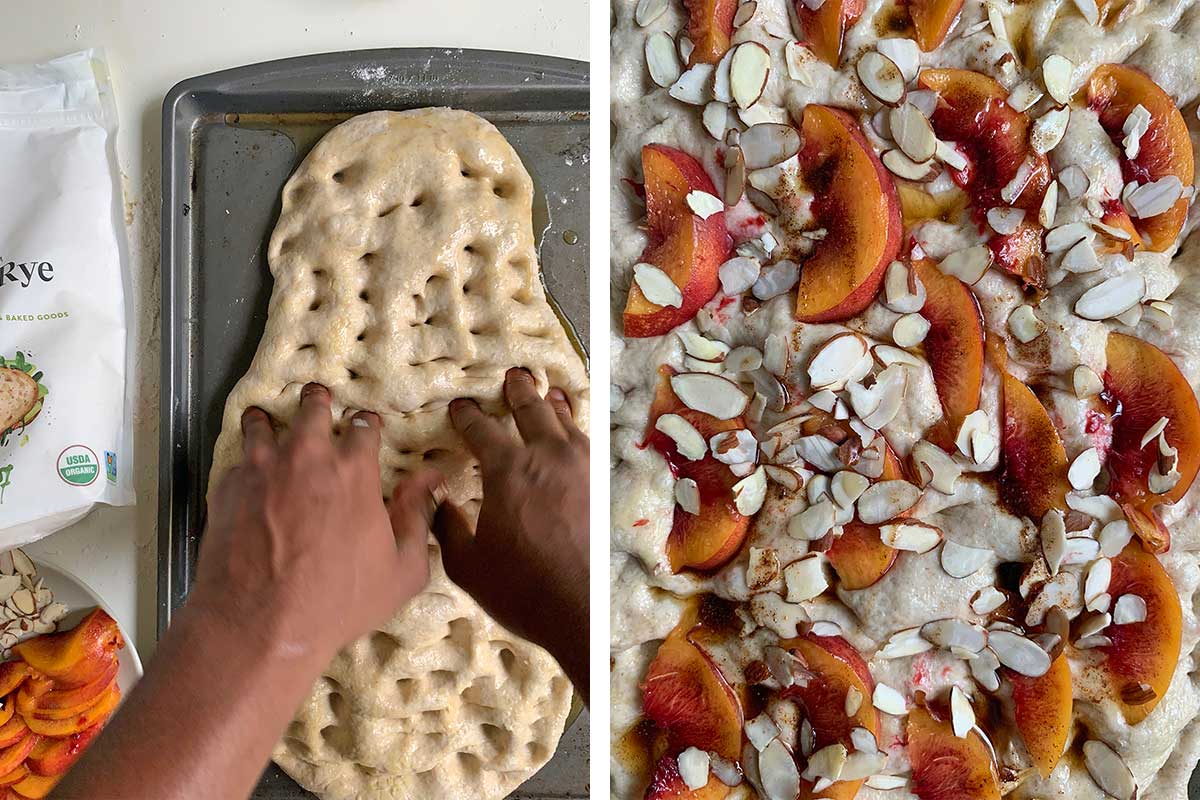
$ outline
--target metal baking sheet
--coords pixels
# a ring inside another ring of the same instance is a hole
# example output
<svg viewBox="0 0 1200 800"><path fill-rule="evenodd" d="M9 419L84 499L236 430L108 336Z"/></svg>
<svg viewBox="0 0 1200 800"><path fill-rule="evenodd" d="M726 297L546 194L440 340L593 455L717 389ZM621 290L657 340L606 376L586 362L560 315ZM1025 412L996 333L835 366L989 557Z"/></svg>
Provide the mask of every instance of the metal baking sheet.
<svg viewBox="0 0 1200 800"><path fill-rule="evenodd" d="M583 62L524 54L454 49L384 49L315 55L237 68L183 81L167 94L163 108L162 299L162 407L161 411L158 622L160 636L185 598L192 582L212 452L227 394L248 367L264 328L271 286L265 247L278 215L282 185L315 142L332 127L356 113L448 105L476 112L496 124L517 150L535 183L534 225L546 288L586 353L588 322L588 65ZM568 729L553 760L512 796L531 799L587 797L587 712L582 713ZM274 800L311 797L272 764L253 797Z"/></svg>

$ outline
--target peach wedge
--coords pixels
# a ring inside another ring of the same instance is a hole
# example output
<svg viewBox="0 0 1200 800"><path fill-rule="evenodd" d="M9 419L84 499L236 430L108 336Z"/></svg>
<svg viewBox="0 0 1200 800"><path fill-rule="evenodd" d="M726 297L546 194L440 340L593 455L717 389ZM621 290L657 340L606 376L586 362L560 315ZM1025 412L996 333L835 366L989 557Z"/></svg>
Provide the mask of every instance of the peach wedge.
<svg viewBox="0 0 1200 800"><path fill-rule="evenodd" d="M922 51L931 52L940 46L958 18L964 4L963 0L909 0L909 11L916 33L916 39Z"/></svg>
<svg viewBox="0 0 1200 800"><path fill-rule="evenodd" d="M811 103L804 110L802 124L803 146L798 156L803 181L815 197L812 207L817 226L827 232L804 264L800 278L795 316L799 321L812 323L836 321L851 317L866 308L877 294L886 268L898 253L902 231L899 200L891 177L864 136L858 122L845 111Z"/></svg>
<svg viewBox="0 0 1200 800"><path fill-rule="evenodd" d="M990 749L977 732L972 731L963 740L955 736L950 722L937 720L926 709L918 707L910 711L907 722L908 752L912 770L911 791L921 800L1000 800L1000 795L997 771Z"/></svg>
<svg viewBox="0 0 1200 800"><path fill-rule="evenodd" d="M710 774L707 784L695 790L691 789L685 784L679 770L676 755L666 755L658 762L644 796L644 800L724 800L731 790L714 775Z"/></svg>
<svg viewBox="0 0 1200 800"><path fill-rule="evenodd" d="M813 9L802 0L793 0L798 18L810 49L817 58L836 68L841 60L846 31L860 18L865 6L865 0L826 0L819 8Z"/></svg>
<svg viewBox="0 0 1200 800"><path fill-rule="evenodd" d="M683 297L681 307L660 306L649 301L636 284L631 285L623 317L625 335L634 338L660 336L693 318L698 310L716 294L719 288L719 267L728 257L732 244L725 228L724 212L718 212L702 220L687 204L685 196L694 189L716 195L716 189L700 162L682 150L652 143L642 148L649 241L640 259L661 268L680 289Z"/></svg>
<svg viewBox="0 0 1200 800"><path fill-rule="evenodd" d="M693 44L693 49L689 57L689 67L698 63L717 64L729 49L733 30L733 21L740 0L684 0L684 5L688 13L687 35Z"/></svg>
<svg viewBox="0 0 1200 800"><path fill-rule="evenodd" d="M1029 753L1042 776L1047 778L1062 757L1072 725L1073 696L1070 668L1065 654L1060 654L1052 663L1049 671L1041 677L1027 677L1006 668L1002 672L1011 685L1015 722Z"/></svg>
<svg viewBox="0 0 1200 800"><path fill-rule="evenodd" d="M1037 524L1051 508L1066 510L1067 474L1068 463L1064 446L1045 408L1031 389L1018 379L1007 373L1003 375L1003 412L1001 440L1003 466L999 483L999 493L1002 501L1013 514L1027 517Z"/></svg>

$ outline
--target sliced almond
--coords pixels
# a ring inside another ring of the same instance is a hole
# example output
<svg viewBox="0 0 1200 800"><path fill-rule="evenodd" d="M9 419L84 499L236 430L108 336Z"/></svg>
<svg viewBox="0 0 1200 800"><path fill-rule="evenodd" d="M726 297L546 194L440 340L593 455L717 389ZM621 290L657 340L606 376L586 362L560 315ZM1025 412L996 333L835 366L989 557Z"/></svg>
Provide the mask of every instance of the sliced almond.
<svg viewBox="0 0 1200 800"><path fill-rule="evenodd" d="M717 213L724 211L725 206L722 200L714 195L700 190L691 190L685 197L686 203L693 212L702 219L707 219Z"/></svg>
<svg viewBox="0 0 1200 800"><path fill-rule="evenodd" d="M975 573L992 559L993 553L989 550L961 545L946 539L940 554L940 563L944 571L952 577L960 579L965 578Z"/></svg>
<svg viewBox="0 0 1200 800"><path fill-rule="evenodd" d="M675 99L690 105L704 105L712 99L712 90L714 71L714 65L703 63L699 63L685 70L676 81L672 83L668 90L668 94Z"/></svg>
<svg viewBox="0 0 1200 800"><path fill-rule="evenodd" d="M1015 204L1028 186L1033 176L1035 165L1032 156L1028 156L1019 166L1014 176L1000 191L1001 200L1009 204Z"/></svg>
<svg viewBox="0 0 1200 800"><path fill-rule="evenodd" d="M652 264L643 262L634 265L633 269L635 282L647 300L657 306L681 308L683 298L681 290L663 270Z"/></svg>
<svg viewBox="0 0 1200 800"><path fill-rule="evenodd" d="M876 41L876 49L884 56L893 62L901 72L904 82L909 83L916 79L920 66L920 50L916 40L905 38L887 38Z"/></svg>
<svg viewBox="0 0 1200 800"><path fill-rule="evenodd" d="M928 622L920 628L921 636L937 647L946 650L957 649L976 654L984 649L988 641L988 635L982 627L960 619L948 618Z"/></svg>
<svg viewBox="0 0 1200 800"><path fill-rule="evenodd" d="M732 124L729 108L725 103L718 101L711 101L705 105L702 115L702 123L706 130L714 139L722 140Z"/></svg>
<svg viewBox="0 0 1200 800"><path fill-rule="evenodd" d="M690 460L699 460L707 454L708 448L703 437L693 425L681 416L674 414L662 414L655 420L655 428L673 440L679 453Z"/></svg>
<svg viewBox="0 0 1200 800"><path fill-rule="evenodd" d="M920 500L920 488L904 480L880 481L869 487L858 499L858 517L866 524L878 524L894 519L910 509Z"/></svg>
<svg viewBox="0 0 1200 800"><path fill-rule="evenodd" d="M807 541L815 541L825 536L833 528L836 511L833 501L825 499L808 506L805 510L789 519L788 530L789 535L795 538Z"/></svg>
<svg viewBox="0 0 1200 800"><path fill-rule="evenodd" d="M1068 566L1089 563L1099 556L1099 544L1097 540L1084 536L1067 537L1064 546L1062 564Z"/></svg>
<svg viewBox="0 0 1200 800"><path fill-rule="evenodd" d="M1046 332L1046 325L1036 315L1031 305L1023 304L1013 310L1008 319L1008 328L1015 338L1024 343L1030 343Z"/></svg>
<svg viewBox="0 0 1200 800"><path fill-rule="evenodd" d="M746 182L746 167L742 149L738 147L729 147L724 156L725 175L725 183L722 198L724 204L730 207L735 206L740 202L745 190Z"/></svg>
<svg viewBox="0 0 1200 800"><path fill-rule="evenodd" d="M1073 245L1064 255L1060 263L1061 267L1068 272L1079 274L1093 272L1099 269L1101 265L1094 249L1091 239L1084 239Z"/></svg>
<svg viewBox="0 0 1200 800"><path fill-rule="evenodd" d="M1033 641L1018 634L1004 630L992 630L988 637L988 645L997 657L1001 664L1027 677L1040 677L1049 670L1051 663L1049 655Z"/></svg>
<svg viewBox="0 0 1200 800"><path fill-rule="evenodd" d="M1141 273L1131 271L1123 274L1114 276L1088 289L1076 302L1074 310L1078 316L1091 320L1102 320L1114 317L1134 306L1140 304L1145 294L1146 286L1144 277Z"/></svg>
<svg viewBox="0 0 1200 800"><path fill-rule="evenodd" d="M1117 800L1134 800L1137 794L1137 786L1132 774L1122 758L1108 745L1098 740L1088 740L1083 745L1083 751L1085 767L1093 780L1105 793Z"/></svg>
<svg viewBox="0 0 1200 800"><path fill-rule="evenodd" d="M925 440L920 440L913 446L911 457L916 470L919 482L922 487L930 486L940 492L947 494L953 493L958 479L961 475L962 470L952 457L939 447Z"/></svg>
<svg viewBox="0 0 1200 800"><path fill-rule="evenodd" d="M905 522L880 526L880 539L886 545L894 549L918 553L925 553L937 546L941 538L941 532L937 527L916 522Z"/></svg>
<svg viewBox="0 0 1200 800"><path fill-rule="evenodd" d="M990 422L984 410L979 408L966 416L956 436L956 446L960 453L979 465L986 462L994 453L998 445L996 438L992 432Z"/></svg>
<svg viewBox="0 0 1200 800"><path fill-rule="evenodd" d="M752 288L752 292L755 298L764 302L772 298L790 291L795 287L799 280L799 267L795 262L784 259L763 269Z"/></svg>
<svg viewBox="0 0 1200 800"><path fill-rule="evenodd" d="M731 296L743 293L751 288L759 278L761 271L761 266L757 259L741 256L736 256L723 263L718 272L723 292Z"/></svg>
<svg viewBox="0 0 1200 800"><path fill-rule="evenodd" d="M933 648L933 644L920 635L920 628L909 628L897 632L891 636L877 654L880 658L887 659L906 657L929 651Z"/></svg>
<svg viewBox="0 0 1200 800"><path fill-rule="evenodd" d="M714 75L713 92L714 99L723 103L729 104L734 102L732 95L730 81L730 68L735 48L730 48L724 55L717 64Z"/></svg>
<svg viewBox="0 0 1200 800"><path fill-rule="evenodd" d="M1084 170L1076 165L1070 165L1062 170L1058 175L1058 180L1071 199L1077 199L1085 195L1090 187L1090 180Z"/></svg>
<svg viewBox="0 0 1200 800"><path fill-rule="evenodd" d="M800 787L800 776L794 757L781 740L776 738L763 749L758 758L759 777L767 800L792 800L798 795Z"/></svg>
<svg viewBox="0 0 1200 800"><path fill-rule="evenodd" d="M1033 82L1023 81L1013 88L1009 95L1008 103L1015 111L1025 112L1042 98L1043 93Z"/></svg>
<svg viewBox="0 0 1200 800"><path fill-rule="evenodd" d="M780 735L780 730L772 718L764 712L745 722L744 729L748 740L760 752Z"/></svg>
<svg viewBox="0 0 1200 800"><path fill-rule="evenodd" d="M1088 568L1085 574L1084 587L1084 599L1089 608L1093 605L1093 601L1101 595L1107 594L1112 575L1112 562L1106 558L1100 558L1093 562Z"/></svg>
<svg viewBox="0 0 1200 800"><path fill-rule="evenodd" d="M811 755L802 776L807 780L822 778L835 781L840 777L841 771L844 766L848 752L845 746L839 743L834 743L818 750Z"/></svg>
<svg viewBox="0 0 1200 800"><path fill-rule="evenodd" d="M884 303L891 310L901 314L917 312L923 307L927 296L926 289L914 270L909 269L903 261L892 261L885 274L884 285Z"/></svg>
<svg viewBox="0 0 1200 800"><path fill-rule="evenodd" d="M690 478L682 478L675 481L674 496L677 504L686 512L693 515L699 514L700 508L700 495L696 481Z"/></svg>
<svg viewBox="0 0 1200 800"><path fill-rule="evenodd" d="M739 108L746 109L757 103L764 91L769 77L771 60L769 51L762 45L756 42L744 42L734 47L730 67L730 92L733 100Z"/></svg>
<svg viewBox="0 0 1200 800"><path fill-rule="evenodd" d="M1100 471L1099 453L1094 446L1081 452L1072 462L1068 470L1068 479L1074 489L1081 491L1091 488Z"/></svg>
<svg viewBox="0 0 1200 800"><path fill-rule="evenodd" d="M817 59L810 49L795 40L786 42L784 51L786 67L790 78L797 81L810 88L816 86L812 74L812 67Z"/></svg>
<svg viewBox="0 0 1200 800"><path fill-rule="evenodd" d="M1048 93L1054 101L1060 105L1065 105L1070 102L1072 77L1074 66L1071 61L1058 54L1052 54L1043 61L1042 68L1043 81Z"/></svg>
<svg viewBox="0 0 1200 800"><path fill-rule="evenodd" d="M1039 224L1048 229L1053 226L1057 214L1058 198L1058 190L1059 184L1056 182L1051 182L1048 186L1042 202L1039 207L1038 218Z"/></svg>
<svg viewBox="0 0 1200 800"><path fill-rule="evenodd" d="M736 12L733 20L733 24L735 28L741 27L749 22L754 16L757 10L758 5L756 0L747 0L739 5Z"/></svg>
<svg viewBox="0 0 1200 800"><path fill-rule="evenodd" d="M1072 379L1075 396L1079 399L1086 399L1098 395L1103 388L1102 382L1098 374L1088 366L1080 364L1072 371Z"/></svg>
<svg viewBox="0 0 1200 800"><path fill-rule="evenodd" d="M891 110L889 114L889 129L896 144L911 161L918 164L930 161L935 155L937 138L927 117L911 103L905 103Z"/></svg>
<svg viewBox="0 0 1200 800"><path fill-rule="evenodd" d="M732 373L747 372L761 368L763 361L762 353L756 348L748 346L742 346L732 350L726 357L724 363L725 369Z"/></svg>
<svg viewBox="0 0 1200 800"><path fill-rule="evenodd" d="M879 682L875 687L872 697L872 703L875 708L887 714L894 716L904 716L908 710L906 701L903 695L898 691L885 683Z"/></svg>
<svg viewBox="0 0 1200 800"><path fill-rule="evenodd" d="M33 594L30 590L22 588L14 592L8 600L9 605L24 616L31 616L37 613L37 606Z"/></svg>
<svg viewBox="0 0 1200 800"><path fill-rule="evenodd" d="M732 419L741 415L745 410L750 398L737 384L723 377L700 372L693 373L680 373L671 377L670 383L678 399L688 408L708 414L722 420Z"/></svg>
<svg viewBox="0 0 1200 800"><path fill-rule="evenodd" d="M757 513L761 508L765 499L767 487L766 473L762 467L758 467L746 477L734 484L732 488L737 510L741 515L749 517Z"/></svg>
<svg viewBox="0 0 1200 800"><path fill-rule="evenodd" d="M1183 194L1183 184L1177 176L1172 175L1141 185L1129 192L1125 202L1130 214L1135 218L1145 219L1164 213L1172 208Z"/></svg>
<svg viewBox="0 0 1200 800"><path fill-rule="evenodd" d="M800 148L800 134L792 125L777 123L761 123L752 126L742 133L740 139L740 146L744 155L747 168L753 170L772 166L783 162L797 154Z"/></svg>
<svg viewBox="0 0 1200 800"><path fill-rule="evenodd" d="M671 86L682 75L682 68L676 48L675 43L668 33L660 31L647 36L645 47L645 55L647 66L650 76L654 83L663 88Z"/></svg>
<svg viewBox="0 0 1200 800"><path fill-rule="evenodd" d="M1130 624L1142 622L1147 619L1147 604L1143 598L1135 594L1124 594L1117 598L1113 609L1112 618L1113 624L1118 625Z"/></svg>
<svg viewBox="0 0 1200 800"><path fill-rule="evenodd" d="M799 473L790 468L771 464L766 464L764 468L769 479L782 487L788 492L798 492L803 486L803 479Z"/></svg>
<svg viewBox="0 0 1200 800"><path fill-rule="evenodd" d="M977 245L950 253L939 263L939 269L944 273L952 276L972 285L979 281L992 263L993 255L991 250L985 245Z"/></svg>
<svg viewBox="0 0 1200 800"><path fill-rule="evenodd" d="M730 351L729 346L722 342L710 339L697 333L680 328L675 331L687 354L699 359L707 361L721 361Z"/></svg>
<svg viewBox="0 0 1200 800"><path fill-rule="evenodd" d="M864 360L869 360L867 340L857 333L843 333L832 337L822 344L810 361L807 370L811 385L816 389L824 388L841 389L848 380L855 379Z"/></svg>
<svg viewBox="0 0 1200 800"><path fill-rule="evenodd" d="M644 27L649 25L659 18L666 11L670 4L670 0L639 0L635 10L634 19L638 25Z"/></svg>
<svg viewBox="0 0 1200 800"><path fill-rule="evenodd" d="M1101 554L1109 558L1114 558L1121 552L1133 537L1133 531L1126 520L1118 519L1107 523L1101 528L1098 539Z"/></svg>
<svg viewBox="0 0 1200 800"><path fill-rule="evenodd" d="M1095 25L1099 24L1100 13L1097 0L1073 0L1074 4L1090 25Z"/></svg>
<svg viewBox="0 0 1200 800"><path fill-rule="evenodd" d="M851 508L870 485L869 479L850 470L842 470L835 474L830 482L830 494L835 503L842 508Z"/></svg>
<svg viewBox="0 0 1200 800"><path fill-rule="evenodd" d="M905 92L905 79L899 67L889 58L876 51L866 51L856 64L856 72L865 89L883 104L890 106L896 106L903 100Z"/></svg>
<svg viewBox="0 0 1200 800"><path fill-rule="evenodd" d="M1131 111L1123 123L1123 131L1125 135L1122 142L1126 159L1135 160L1139 155L1141 137L1148 132L1152 117L1146 108L1139 103Z"/></svg>
<svg viewBox="0 0 1200 800"><path fill-rule="evenodd" d="M1006 602L1007 598L1004 593L992 586L988 586L981 589L971 598L970 605L973 612L980 615L987 615L999 608Z"/></svg>
<svg viewBox="0 0 1200 800"><path fill-rule="evenodd" d="M783 573L786 590L785 600L792 603L807 602L823 594L830 586L824 563L824 558L819 554L812 554L785 566Z"/></svg>
<svg viewBox="0 0 1200 800"><path fill-rule="evenodd" d="M914 347L924 341L930 330L930 322L918 313L904 314L894 324L892 332L893 340L897 346L907 348Z"/></svg>
<svg viewBox="0 0 1200 800"><path fill-rule="evenodd" d="M976 722L974 711L970 701L958 686L954 686L951 691L950 705L951 709L952 728L956 737L965 739L970 732L974 729Z"/></svg>
<svg viewBox="0 0 1200 800"><path fill-rule="evenodd" d="M924 182L932 179L936 176L938 171L935 163L931 160L920 163L915 162L905 154L901 149L887 150L883 155L881 160L886 168L898 177L915 182Z"/></svg>
<svg viewBox="0 0 1200 800"><path fill-rule="evenodd" d="M965 170L969 163L966 157L955 143L951 142L946 142L939 140L936 145L935 154L936 159L940 161L953 170Z"/></svg>
<svg viewBox="0 0 1200 800"><path fill-rule="evenodd" d="M1020 227L1025 217L1024 209L1005 207L997 207L988 210L987 215L988 224L993 230L1002 235L1014 234Z"/></svg>
<svg viewBox="0 0 1200 800"><path fill-rule="evenodd" d="M1064 136L1069 122L1070 112L1069 106L1058 109L1054 109L1041 116L1034 122L1030 134L1030 146L1035 152L1044 154L1049 152L1059 145Z"/></svg>

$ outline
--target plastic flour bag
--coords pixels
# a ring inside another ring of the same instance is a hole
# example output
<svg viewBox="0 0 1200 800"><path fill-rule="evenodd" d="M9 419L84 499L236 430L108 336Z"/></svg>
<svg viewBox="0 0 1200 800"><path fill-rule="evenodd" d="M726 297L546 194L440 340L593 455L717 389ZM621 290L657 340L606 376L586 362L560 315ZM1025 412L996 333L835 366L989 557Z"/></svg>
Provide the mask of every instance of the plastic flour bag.
<svg viewBox="0 0 1200 800"><path fill-rule="evenodd" d="M134 501L131 480L132 431L130 405L126 396L128 295L124 205L115 150L117 116L107 69L98 52L83 52L38 65L0 66L0 549L30 542L77 521L97 503L126 506Z"/></svg>

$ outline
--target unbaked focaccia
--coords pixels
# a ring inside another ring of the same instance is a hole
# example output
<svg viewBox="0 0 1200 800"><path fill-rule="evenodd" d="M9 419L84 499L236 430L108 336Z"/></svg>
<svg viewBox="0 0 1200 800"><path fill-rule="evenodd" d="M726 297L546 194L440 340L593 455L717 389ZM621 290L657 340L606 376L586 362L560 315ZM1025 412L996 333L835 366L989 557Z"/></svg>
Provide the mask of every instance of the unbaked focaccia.
<svg viewBox="0 0 1200 800"><path fill-rule="evenodd" d="M1140 2L960 0L619 0L613 3L613 158L612 789L613 797L974 800L978 798L1183 798L1200 749L1195 663L1200 536L1194 480L1200 460L1200 323L1193 199L1200 8L1190 1Z"/></svg>
<svg viewBox="0 0 1200 800"><path fill-rule="evenodd" d="M482 496L477 465L448 421L448 402L457 397L475 397L486 410L499 411L504 371L517 364L531 369L540 387L561 386L569 395L582 425L586 419L587 381L584 367L550 305L540 282L531 224L532 182L514 150L492 124L468 112L445 109L366 113L337 126L316 145L284 187L280 218L269 243L269 261L274 284L266 328L250 368L228 397L209 486L241 459L240 419L245 408L258 405L284 426L298 408L300 387L313 380L331 389L336 431L359 409L374 410L383 418L380 466L386 494L403 475L431 466L446 476L449 496L475 516ZM326 670L274 753L274 760L300 784L325 799L498 798L512 791L553 755L573 695L570 684L547 653L501 628L447 578L432 538L430 585L387 625L345 648Z"/></svg>

